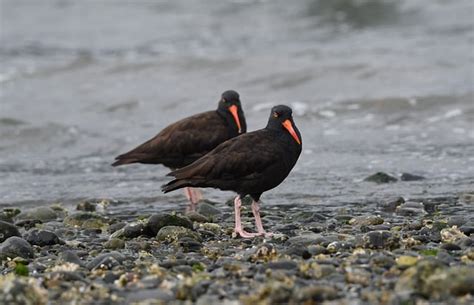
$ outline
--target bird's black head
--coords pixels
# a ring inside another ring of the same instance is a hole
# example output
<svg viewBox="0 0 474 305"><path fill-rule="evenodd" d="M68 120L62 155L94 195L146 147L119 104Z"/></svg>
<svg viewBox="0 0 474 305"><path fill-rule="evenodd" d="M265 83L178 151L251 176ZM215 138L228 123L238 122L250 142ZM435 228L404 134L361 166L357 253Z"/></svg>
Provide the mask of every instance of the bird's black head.
<svg viewBox="0 0 474 305"><path fill-rule="evenodd" d="M228 90L221 94L221 98L219 102L217 111L222 115L229 121L233 122L237 130L238 134L246 132L246 123L244 115L242 108L239 94L233 90Z"/></svg>
<svg viewBox="0 0 474 305"><path fill-rule="evenodd" d="M289 106L282 105L272 107L268 123L266 128L269 129L281 131L286 132L301 146L301 136L293 120L292 114L292 110Z"/></svg>

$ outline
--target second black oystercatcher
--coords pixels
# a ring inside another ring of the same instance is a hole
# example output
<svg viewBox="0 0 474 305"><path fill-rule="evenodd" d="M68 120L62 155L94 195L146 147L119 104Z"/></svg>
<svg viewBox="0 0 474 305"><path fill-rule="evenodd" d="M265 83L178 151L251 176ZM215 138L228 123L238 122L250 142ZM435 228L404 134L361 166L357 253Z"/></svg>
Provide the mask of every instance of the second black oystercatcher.
<svg viewBox="0 0 474 305"><path fill-rule="evenodd" d="M279 185L288 175L296 163L302 150L301 136L293 120L291 108L281 105L272 108L267 126L263 129L245 134L222 143L209 153L186 167L168 173L176 179L161 187L165 193L184 187L208 187L234 191L239 195L234 199L235 219L235 232L244 238L248 238L260 235L269 235L264 229L261 221L258 202L262 193ZM248 194L252 199L252 209L258 233L247 233L242 227L240 213L241 199Z"/></svg>
<svg viewBox="0 0 474 305"><path fill-rule="evenodd" d="M154 137L130 151L124 154L117 156L115 161L111 166L117 166L134 163L155 164L162 164L173 170L183 167L190 164L210 151L223 142L246 132L246 120L243 112L239 95L236 91L228 90L223 93L219 102L217 110L205 112L191 116L176 122L170 125L164 129ZM190 209L194 210L197 203L202 197L200 191L187 186L185 193L190 202Z"/></svg>

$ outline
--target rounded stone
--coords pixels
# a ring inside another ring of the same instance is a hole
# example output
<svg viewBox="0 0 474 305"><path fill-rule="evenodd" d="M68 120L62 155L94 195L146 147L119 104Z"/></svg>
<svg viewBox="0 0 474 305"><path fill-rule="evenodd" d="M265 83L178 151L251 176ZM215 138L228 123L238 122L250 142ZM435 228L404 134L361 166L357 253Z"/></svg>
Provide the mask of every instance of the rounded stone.
<svg viewBox="0 0 474 305"><path fill-rule="evenodd" d="M66 217L63 221L65 225L73 227L79 227L83 229L100 229L108 224L107 223L105 218L94 213L84 212L80 212L78 213L72 214Z"/></svg>
<svg viewBox="0 0 474 305"><path fill-rule="evenodd" d="M13 258L17 257L21 257L26 259L34 257L33 247L25 240L21 238L16 236L12 236L5 240L0 246L0 259Z"/></svg>
<svg viewBox="0 0 474 305"><path fill-rule="evenodd" d="M186 237L200 241L201 239L200 235L198 233L194 232L187 228L179 226L165 226L160 229L156 236L156 239L160 241L173 242L175 242L182 238Z"/></svg>
<svg viewBox="0 0 474 305"><path fill-rule="evenodd" d="M87 264L87 268L91 270L94 269L107 269L109 270L116 266L121 265L125 259L125 255L124 257L121 253L114 251L112 252L99 255L92 260L92 261Z"/></svg>
<svg viewBox="0 0 474 305"><path fill-rule="evenodd" d="M125 246L125 242L121 239L117 238L113 238L105 242L104 247L108 249L114 249L112 250L119 249L123 249Z"/></svg>
<svg viewBox="0 0 474 305"><path fill-rule="evenodd" d="M151 236L156 236L159 231L164 227L169 226L177 226L189 229L193 229L193 224L187 217L171 214L164 213L162 214L156 214L151 216L148 220L145 228L149 231Z"/></svg>
<svg viewBox="0 0 474 305"><path fill-rule="evenodd" d="M58 218L58 215L56 211L49 207L38 207L31 210L27 211L21 213L16 216L16 220L27 220L25 219L37 220L43 222L48 222L54 220Z"/></svg>
<svg viewBox="0 0 474 305"><path fill-rule="evenodd" d="M400 178L401 181L417 181L426 179L425 177L418 175L407 173L402 173L401 177Z"/></svg>
<svg viewBox="0 0 474 305"><path fill-rule="evenodd" d="M387 248L391 248L397 246L398 246L399 242L398 241L399 239L390 232L388 231L372 231L370 232L369 232L363 236L364 246L370 248L376 249Z"/></svg>
<svg viewBox="0 0 474 305"><path fill-rule="evenodd" d="M206 217L211 218L222 214L222 211L212 205L205 202L199 205L197 212L202 215Z"/></svg>
<svg viewBox="0 0 474 305"><path fill-rule="evenodd" d="M130 223L132 224L128 224L122 229L122 236L126 238L135 238L142 235L150 236L149 231L147 226L143 223Z"/></svg>
<svg viewBox="0 0 474 305"><path fill-rule="evenodd" d="M25 235L25 239L31 244L33 245L44 246L58 244L62 243L62 242L57 235L53 232L45 230L32 230Z"/></svg>
<svg viewBox="0 0 474 305"><path fill-rule="evenodd" d="M374 174L365 178L364 181L373 182L380 184L387 183L396 182L398 179L383 172L378 172Z"/></svg>
<svg viewBox="0 0 474 305"><path fill-rule="evenodd" d="M294 261L290 260L282 260L280 261L270 262L265 265L266 269L270 269L274 270L278 269L279 270L295 270L298 268L298 264Z"/></svg>
<svg viewBox="0 0 474 305"><path fill-rule="evenodd" d="M21 237L21 235L16 226L8 222L2 221L0 221L0 242L2 242L9 238L10 237L14 236L18 236Z"/></svg>
<svg viewBox="0 0 474 305"><path fill-rule="evenodd" d="M379 216L369 215L365 215L367 216L358 216L353 218L349 220L349 224L355 226L362 226L379 225L383 223L384 221L384 219Z"/></svg>

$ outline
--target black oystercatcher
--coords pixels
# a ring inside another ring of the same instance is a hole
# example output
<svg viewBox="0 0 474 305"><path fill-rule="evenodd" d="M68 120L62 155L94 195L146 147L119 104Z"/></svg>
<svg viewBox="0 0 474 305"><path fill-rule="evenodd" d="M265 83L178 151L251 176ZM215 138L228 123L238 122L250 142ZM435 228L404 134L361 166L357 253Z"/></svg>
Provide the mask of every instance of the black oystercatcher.
<svg viewBox="0 0 474 305"><path fill-rule="evenodd" d="M291 108L281 105L272 108L267 126L263 129L245 134L222 143L209 153L186 167L173 171L167 175L175 177L176 179L161 187L165 193L184 187L211 187L223 190L233 190L239 195L234 199L235 210L235 232L244 238L248 238L260 235L268 235L272 233L266 233L261 222L258 202L262 193L279 185L287 176L297 161L302 149L301 136L293 121ZM240 217L241 198L249 194L252 199L252 209L258 233L250 233L243 230Z"/></svg>
<svg viewBox="0 0 474 305"><path fill-rule="evenodd" d="M223 93L219 102L217 110L197 114L181 120L170 125L164 129L153 138L124 154L117 156L115 161L111 166L116 166L133 163L156 164L162 164L172 169L178 169L190 164L210 151L223 142L238 135L246 132L246 123L238 92L232 90L228 90ZM202 197L199 190L186 187L185 193L190 202L190 209L194 210L197 203Z"/></svg>

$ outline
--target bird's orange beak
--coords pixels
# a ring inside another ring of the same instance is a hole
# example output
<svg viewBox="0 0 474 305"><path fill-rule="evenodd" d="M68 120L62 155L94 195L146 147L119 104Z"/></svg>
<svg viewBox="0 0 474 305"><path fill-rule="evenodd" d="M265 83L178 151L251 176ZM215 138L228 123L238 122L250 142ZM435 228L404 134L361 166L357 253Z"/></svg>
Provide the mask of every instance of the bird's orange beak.
<svg viewBox="0 0 474 305"><path fill-rule="evenodd" d="M238 129L238 133L241 133L241 126L238 114L238 107L235 105L233 105L228 108L232 115L237 125Z"/></svg>
<svg viewBox="0 0 474 305"><path fill-rule="evenodd" d="M285 120L282 124L288 131L293 138L294 138L297 143L301 145L301 142L297 134L293 128L292 124L290 120Z"/></svg>

